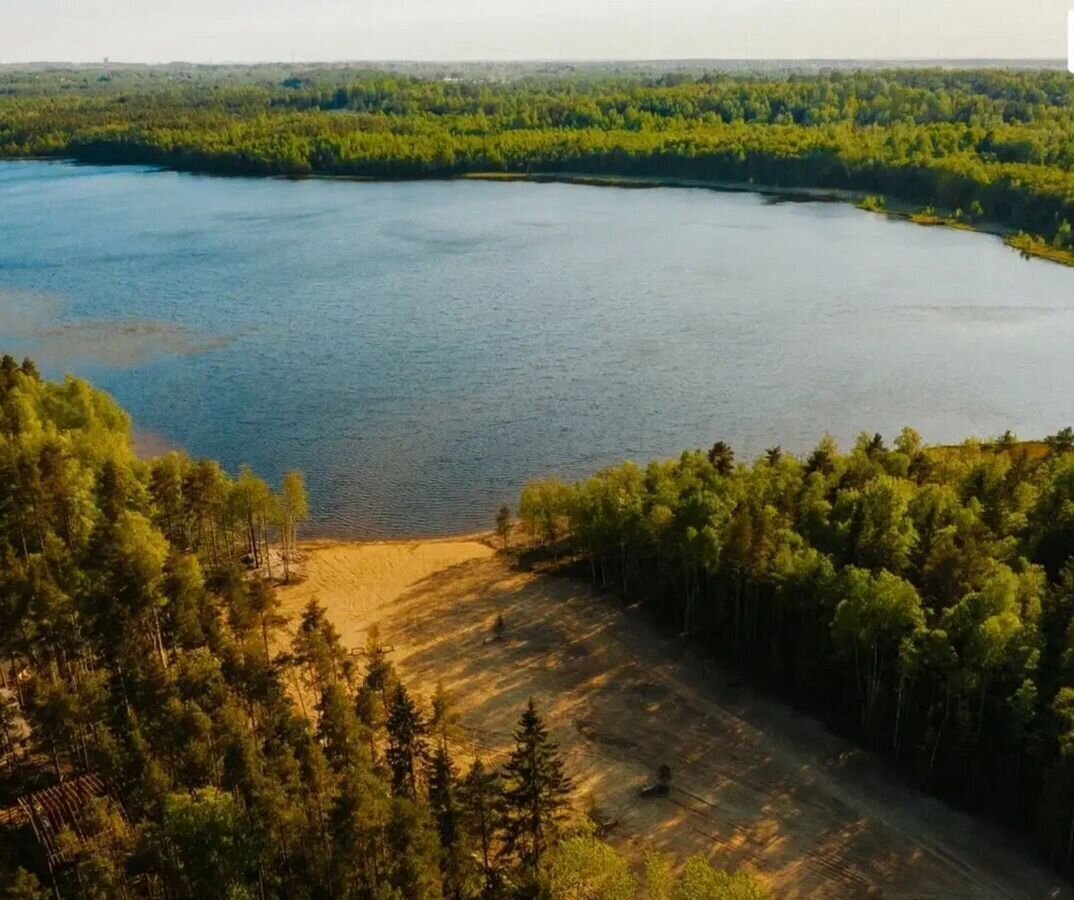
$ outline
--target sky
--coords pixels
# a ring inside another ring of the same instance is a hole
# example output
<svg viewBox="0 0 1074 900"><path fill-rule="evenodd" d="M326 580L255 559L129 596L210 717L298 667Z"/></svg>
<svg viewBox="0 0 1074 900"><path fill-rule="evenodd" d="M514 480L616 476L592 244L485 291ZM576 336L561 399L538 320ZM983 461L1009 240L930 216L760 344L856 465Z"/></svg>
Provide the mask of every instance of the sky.
<svg viewBox="0 0 1074 900"><path fill-rule="evenodd" d="M760 58L900 58L1066 58L1067 16L1074 0L0 0L0 62L57 61L230 62L262 61Z"/></svg>

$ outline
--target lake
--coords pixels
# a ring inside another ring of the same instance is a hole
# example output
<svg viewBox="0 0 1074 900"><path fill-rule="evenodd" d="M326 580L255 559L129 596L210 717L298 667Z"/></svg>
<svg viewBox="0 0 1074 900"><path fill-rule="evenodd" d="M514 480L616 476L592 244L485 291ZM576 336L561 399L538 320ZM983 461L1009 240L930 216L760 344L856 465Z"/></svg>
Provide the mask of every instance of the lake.
<svg viewBox="0 0 1074 900"><path fill-rule="evenodd" d="M275 483L291 467L306 472L318 534L371 537L449 533L490 527L500 502L514 503L525 480L555 473L574 479L625 457L645 461L725 439L747 458L775 444L804 453L828 430L846 445L862 430L892 436L909 423L933 443L1014 431L1035 438L1074 422L1074 269L1020 258L997 238L894 221L841 204L771 202L757 195L682 189L633 190L553 184L452 181L378 183L210 178L131 167L103 168L41 162L0 163L0 348L34 356L51 377L70 371L111 392L131 413L145 440L220 460L231 471L244 462Z"/></svg>

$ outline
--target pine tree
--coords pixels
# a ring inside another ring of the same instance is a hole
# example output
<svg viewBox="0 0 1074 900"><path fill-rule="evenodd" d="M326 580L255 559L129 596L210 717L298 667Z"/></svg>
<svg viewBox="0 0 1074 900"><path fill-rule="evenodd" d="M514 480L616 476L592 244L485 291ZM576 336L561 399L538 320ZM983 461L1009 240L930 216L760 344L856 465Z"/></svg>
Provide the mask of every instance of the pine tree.
<svg viewBox="0 0 1074 900"><path fill-rule="evenodd" d="M371 759L375 761L377 757L377 739L384 722L384 717L382 713L382 705L379 698L366 684L362 684L356 693L354 706L358 720L364 727L369 745Z"/></svg>
<svg viewBox="0 0 1074 900"><path fill-rule="evenodd" d="M387 721L388 744L386 756L391 775L393 795L415 800L418 793L418 778L423 764L428 757L426 738L428 731L423 715L401 683L396 686L389 703Z"/></svg>
<svg viewBox="0 0 1074 900"><path fill-rule="evenodd" d="M386 829L392 817L393 803L381 781L373 771L362 766L352 766L342 777L329 815L335 887L327 896L341 897L372 896L379 886L388 867L388 849L386 845Z"/></svg>
<svg viewBox="0 0 1074 900"><path fill-rule="evenodd" d="M263 578L257 577L252 582L249 592L249 605L252 612L257 616L262 636L266 657L271 660L271 654L269 634L286 623L286 617L280 612L281 602L272 583Z"/></svg>
<svg viewBox="0 0 1074 900"><path fill-rule="evenodd" d="M431 700L431 715L429 721L429 733L438 736L441 741L447 741L451 732L458 723L459 716L454 707L454 699L445 689L442 681L438 681Z"/></svg>
<svg viewBox="0 0 1074 900"><path fill-rule="evenodd" d="M294 659L306 669L309 683L322 692L325 686L348 676L349 663L338 632L329 620L326 609L318 603L316 599L311 599L303 611L293 644Z"/></svg>
<svg viewBox="0 0 1074 900"><path fill-rule="evenodd" d="M479 844L483 885L482 896L488 900L499 895L501 879L495 856L496 844L504 823L504 801L500 774L494 769L489 769L477 758L460 786L459 796L466 830Z"/></svg>
<svg viewBox="0 0 1074 900"><path fill-rule="evenodd" d="M389 691L395 679L394 669L388 658L388 650L381 644L377 625L372 625L368 631L364 653L366 660L366 673L364 681L364 686L379 695L385 705L389 703Z"/></svg>
<svg viewBox="0 0 1074 900"><path fill-rule="evenodd" d="M341 772L361 760L361 754L366 744L362 729L352 704L341 686L337 684L328 684L324 689L318 708L318 720L317 733L327 757L334 769Z"/></svg>
<svg viewBox="0 0 1074 900"><path fill-rule="evenodd" d="M506 807L505 852L517 858L522 866L536 874L543 855L567 807L572 786L570 780L564 773L557 746L549 738L547 730L537 710L535 702L531 697L519 721L514 737L516 745L504 770L506 785L504 796Z"/></svg>
<svg viewBox="0 0 1074 900"><path fill-rule="evenodd" d="M727 476L731 474L734 470L734 451L725 441L716 441L708 453L709 461L720 475Z"/></svg>
<svg viewBox="0 0 1074 900"><path fill-rule="evenodd" d="M435 829L426 806L406 798L397 797L393 800L391 816L387 829L388 868L387 883L375 896L403 900L443 900L443 890L439 868L439 850Z"/></svg>
<svg viewBox="0 0 1074 900"><path fill-rule="evenodd" d="M366 673L355 697L355 708L359 719L367 729L372 758L377 758L377 739L385 725L392 689L398 679L388 658L388 650L381 644L377 625L372 625L369 629L363 653L366 663Z"/></svg>
<svg viewBox="0 0 1074 900"><path fill-rule="evenodd" d="M441 739L430 765L428 793L429 806L435 822L441 850L440 866L445 897L449 900L460 900L465 895L468 861L463 842L462 817L458 797L457 775L450 757L445 739Z"/></svg>
<svg viewBox="0 0 1074 900"><path fill-rule="evenodd" d="M505 551L508 545L512 524L511 511L509 505L503 504L498 512L496 520L496 531L502 542L503 548Z"/></svg>

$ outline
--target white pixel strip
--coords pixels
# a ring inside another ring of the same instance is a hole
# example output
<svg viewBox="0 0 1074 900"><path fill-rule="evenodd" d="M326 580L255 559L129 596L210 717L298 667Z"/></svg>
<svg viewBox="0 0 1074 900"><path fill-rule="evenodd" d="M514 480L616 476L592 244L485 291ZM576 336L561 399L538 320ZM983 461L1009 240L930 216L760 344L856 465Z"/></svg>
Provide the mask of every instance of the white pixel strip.
<svg viewBox="0 0 1074 900"><path fill-rule="evenodd" d="M1068 12L1068 68L1071 73L1074 73L1074 8Z"/></svg>

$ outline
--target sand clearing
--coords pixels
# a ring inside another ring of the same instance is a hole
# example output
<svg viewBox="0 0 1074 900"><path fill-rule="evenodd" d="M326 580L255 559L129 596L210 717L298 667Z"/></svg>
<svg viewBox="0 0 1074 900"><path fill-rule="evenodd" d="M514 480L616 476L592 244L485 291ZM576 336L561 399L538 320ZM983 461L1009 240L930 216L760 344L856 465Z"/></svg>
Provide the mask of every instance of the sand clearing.
<svg viewBox="0 0 1074 900"><path fill-rule="evenodd" d="M1056 898L1074 895L1011 837L919 794L867 753L855 750L808 718L756 695L690 652L684 641L655 632L639 610L623 610L614 599L598 600L583 582L518 573L481 538L368 544L324 543L307 546L306 582L283 590L287 612L295 614L312 595L325 604L348 646L360 646L368 626L376 621L399 669L412 687L428 696L440 679L456 701L465 745L494 757L507 746L513 725L529 694L537 697L583 798L596 804L610 826L608 839L629 851L655 847L683 856L700 851L727 868L747 867L765 877L779 898ZM675 777L669 798L640 799L638 791L666 761ZM503 614L506 630L502 642L490 638L496 615Z"/></svg>

